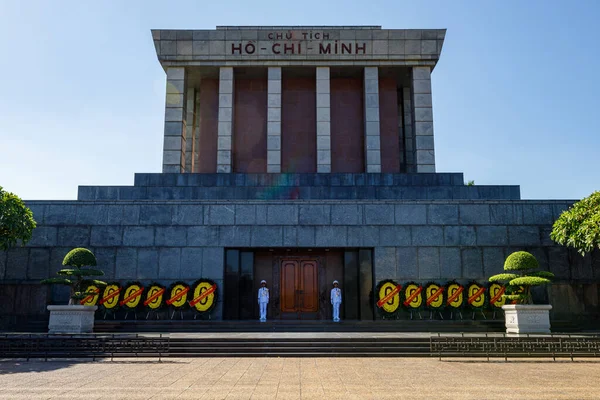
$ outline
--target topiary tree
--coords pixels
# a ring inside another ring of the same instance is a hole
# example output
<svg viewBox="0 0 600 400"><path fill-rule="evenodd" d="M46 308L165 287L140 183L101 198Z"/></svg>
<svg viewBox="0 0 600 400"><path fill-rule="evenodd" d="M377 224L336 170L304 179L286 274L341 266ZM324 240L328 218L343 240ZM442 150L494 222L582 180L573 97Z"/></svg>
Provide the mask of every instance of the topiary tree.
<svg viewBox="0 0 600 400"><path fill-rule="evenodd" d="M41 280L41 284L60 284L69 286L71 290L70 300L69 305L74 304L90 295L95 294L82 290L90 285L102 286L106 286L105 282L93 279L86 279L86 277L95 276L103 276L104 272L100 270L89 268L97 265L97 261L95 256L90 250L83 248L75 248L66 255L62 263L63 266L74 267L72 268L62 269L56 273L62 277Z"/></svg>
<svg viewBox="0 0 600 400"><path fill-rule="evenodd" d="M576 249L582 255L600 248L600 191L596 191L586 198L579 201L566 211L564 211L554 223L550 238L559 244Z"/></svg>
<svg viewBox="0 0 600 400"><path fill-rule="evenodd" d="M489 278L489 282L496 282L507 285L507 294L502 296L508 300L514 301L518 304L532 304L531 287L549 284L554 277L553 273L546 271L532 271L539 268L539 264L536 258L530 253L523 251L518 251L509 255L505 261L504 270L508 272L495 275Z"/></svg>
<svg viewBox="0 0 600 400"><path fill-rule="evenodd" d="M20 198L12 193L4 191L0 185L0 250L7 250L17 245L19 241L24 245L31 239L33 229L37 226L31 211Z"/></svg>

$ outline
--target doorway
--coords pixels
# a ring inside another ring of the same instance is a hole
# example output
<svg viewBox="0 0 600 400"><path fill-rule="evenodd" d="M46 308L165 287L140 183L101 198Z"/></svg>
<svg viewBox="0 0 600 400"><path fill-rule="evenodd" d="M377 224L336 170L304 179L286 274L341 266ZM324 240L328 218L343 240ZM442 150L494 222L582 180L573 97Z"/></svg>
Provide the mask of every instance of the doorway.
<svg viewBox="0 0 600 400"><path fill-rule="evenodd" d="M281 282L280 285L280 310L282 319L316 319L319 309L318 261L315 259L305 259L295 257L291 258L281 258L280 265Z"/></svg>

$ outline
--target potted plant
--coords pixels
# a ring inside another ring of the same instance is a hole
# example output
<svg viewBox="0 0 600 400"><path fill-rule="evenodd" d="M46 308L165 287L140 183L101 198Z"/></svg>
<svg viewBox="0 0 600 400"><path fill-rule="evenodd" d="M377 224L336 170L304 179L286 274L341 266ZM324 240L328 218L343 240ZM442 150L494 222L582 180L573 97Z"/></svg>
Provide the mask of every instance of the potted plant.
<svg viewBox="0 0 600 400"><path fill-rule="evenodd" d="M98 265L94 255L90 250L83 248L75 248L66 255L63 261L62 265L70 268L62 269L56 273L60 277L45 279L40 283L47 284L62 284L70 287L70 298L69 305L50 305L46 307L50 312L49 329L49 333L87 333L92 332L94 321L94 314L98 306L91 306L81 305L80 303L89 296L97 295L97 293L87 291L88 285L105 286L105 282L88 278L95 276L101 276L105 273L100 270L89 268Z"/></svg>
<svg viewBox="0 0 600 400"><path fill-rule="evenodd" d="M506 294L502 296L513 304L505 304L502 308L505 312L506 333L550 333L549 311L553 307L549 305L534 305L532 300L531 287L550 284L555 275L547 271L533 271L539 268L539 263L533 255L524 251L518 251L509 255L505 261L504 267L505 273L498 274L489 278L489 282L495 282L506 284Z"/></svg>

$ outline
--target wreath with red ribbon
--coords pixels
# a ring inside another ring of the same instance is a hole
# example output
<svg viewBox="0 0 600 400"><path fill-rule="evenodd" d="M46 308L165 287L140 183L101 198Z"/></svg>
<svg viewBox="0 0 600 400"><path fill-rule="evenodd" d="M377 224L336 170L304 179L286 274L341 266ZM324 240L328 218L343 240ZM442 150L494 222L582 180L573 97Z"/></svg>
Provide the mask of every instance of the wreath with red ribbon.
<svg viewBox="0 0 600 400"><path fill-rule="evenodd" d="M216 305L218 300L218 291L217 285L214 281L207 279L199 279L192 285L188 299L189 306L201 314L211 312Z"/></svg>
<svg viewBox="0 0 600 400"><path fill-rule="evenodd" d="M424 299L423 286L415 282L406 282L401 292L402 306L406 309L410 311L415 311L419 310L424 307L425 301Z"/></svg>
<svg viewBox="0 0 600 400"><path fill-rule="evenodd" d="M444 286L433 282L429 282L425 285L424 294L425 304L425 308L431 311L439 311L443 310L446 306L446 291Z"/></svg>
<svg viewBox="0 0 600 400"><path fill-rule="evenodd" d="M169 288L167 291L167 296L166 305L172 308L177 310L181 310L189 307L188 301L190 297L190 287L186 282L178 281L169 286Z"/></svg>

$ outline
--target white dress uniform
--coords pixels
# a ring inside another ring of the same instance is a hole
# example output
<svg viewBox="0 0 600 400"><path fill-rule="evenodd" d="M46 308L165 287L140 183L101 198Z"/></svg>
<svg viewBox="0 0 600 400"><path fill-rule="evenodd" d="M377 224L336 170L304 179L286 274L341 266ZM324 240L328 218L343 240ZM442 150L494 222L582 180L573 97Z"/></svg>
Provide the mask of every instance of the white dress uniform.
<svg viewBox="0 0 600 400"><path fill-rule="evenodd" d="M269 302L269 289L266 287L261 287L258 291L258 301L260 308L260 321L266 321L267 315L267 305ZM265 283L266 285L266 281L262 280L260 284Z"/></svg>
<svg viewBox="0 0 600 400"><path fill-rule="evenodd" d="M333 307L333 320L334 322L338 322L340 321L339 314L340 305L342 301L342 297L341 290L339 287L334 287L331 291L331 303ZM334 283L334 284L339 282L336 281L332 282Z"/></svg>

